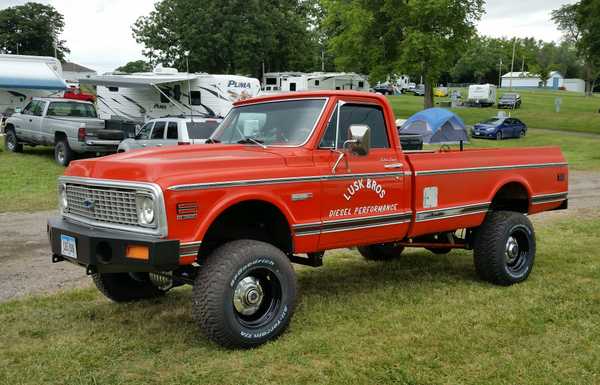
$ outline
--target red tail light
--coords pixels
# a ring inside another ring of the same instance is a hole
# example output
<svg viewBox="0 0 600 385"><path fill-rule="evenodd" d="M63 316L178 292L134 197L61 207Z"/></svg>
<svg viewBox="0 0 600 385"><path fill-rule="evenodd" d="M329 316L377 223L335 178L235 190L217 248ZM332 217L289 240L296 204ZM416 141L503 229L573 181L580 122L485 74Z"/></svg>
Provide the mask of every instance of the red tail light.
<svg viewBox="0 0 600 385"><path fill-rule="evenodd" d="M85 141L86 134L86 130L85 127L80 127L78 130L78 140L82 142Z"/></svg>

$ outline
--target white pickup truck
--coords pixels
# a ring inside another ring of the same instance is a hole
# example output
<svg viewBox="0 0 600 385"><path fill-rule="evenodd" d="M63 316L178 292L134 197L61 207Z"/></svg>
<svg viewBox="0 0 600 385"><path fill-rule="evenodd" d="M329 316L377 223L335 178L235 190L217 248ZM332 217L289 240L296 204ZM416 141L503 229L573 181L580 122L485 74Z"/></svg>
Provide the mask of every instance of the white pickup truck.
<svg viewBox="0 0 600 385"><path fill-rule="evenodd" d="M6 120L5 133L5 147L7 151L16 152L23 152L23 145L49 145L54 147L55 159L57 163L67 166L76 154L90 153L95 154L115 153L124 136L122 131L105 129L105 120L98 119L95 107L91 102L56 98L34 98L23 110L14 114Z"/></svg>

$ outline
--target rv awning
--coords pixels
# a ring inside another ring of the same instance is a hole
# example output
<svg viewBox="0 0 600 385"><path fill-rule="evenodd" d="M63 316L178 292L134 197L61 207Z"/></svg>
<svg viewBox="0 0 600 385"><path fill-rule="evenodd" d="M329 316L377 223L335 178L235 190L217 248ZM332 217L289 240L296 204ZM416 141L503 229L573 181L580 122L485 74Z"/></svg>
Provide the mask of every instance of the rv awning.
<svg viewBox="0 0 600 385"><path fill-rule="evenodd" d="M80 83L92 84L107 87L145 88L155 85L193 80L201 76L200 75L194 74L181 74L177 75L107 75L93 76L89 78L81 79Z"/></svg>
<svg viewBox="0 0 600 385"><path fill-rule="evenodd" d="M66 90L68 86L58 73L51 69L47 63L39 61L30 61L0 60L0 88L11 89L31 89L54 90Z"/></svg>

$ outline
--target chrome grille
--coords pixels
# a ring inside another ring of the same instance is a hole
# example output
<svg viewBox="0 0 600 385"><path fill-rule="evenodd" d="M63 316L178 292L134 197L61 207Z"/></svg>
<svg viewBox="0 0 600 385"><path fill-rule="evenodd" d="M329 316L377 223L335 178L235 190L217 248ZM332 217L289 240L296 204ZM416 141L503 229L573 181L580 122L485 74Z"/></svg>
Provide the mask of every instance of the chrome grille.
<svg viewBox="0 0 600 385"><path fill-rule="evenodd" d="M68 206L66 213L94 221L102 222L121 225L138 226L138 222L136 206L136 191L131 189L116 188L93 186L89 186L67 183L66 188Z"/></svg>

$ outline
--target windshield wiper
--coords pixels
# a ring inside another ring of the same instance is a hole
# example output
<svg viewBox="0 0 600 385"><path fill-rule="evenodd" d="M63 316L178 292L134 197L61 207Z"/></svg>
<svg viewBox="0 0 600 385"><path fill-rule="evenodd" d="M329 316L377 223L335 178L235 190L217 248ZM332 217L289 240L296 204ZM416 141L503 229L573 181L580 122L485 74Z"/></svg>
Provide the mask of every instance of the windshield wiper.
<svg viewBox="0 0 600 385"><path fill-rule="evenodd" d="M268 146L264 145L264 141L250 137L243 137L245 138L240 140L236 143L241 144L255 144L260 146L264 149L268 148L266 147Z"/></svg>

